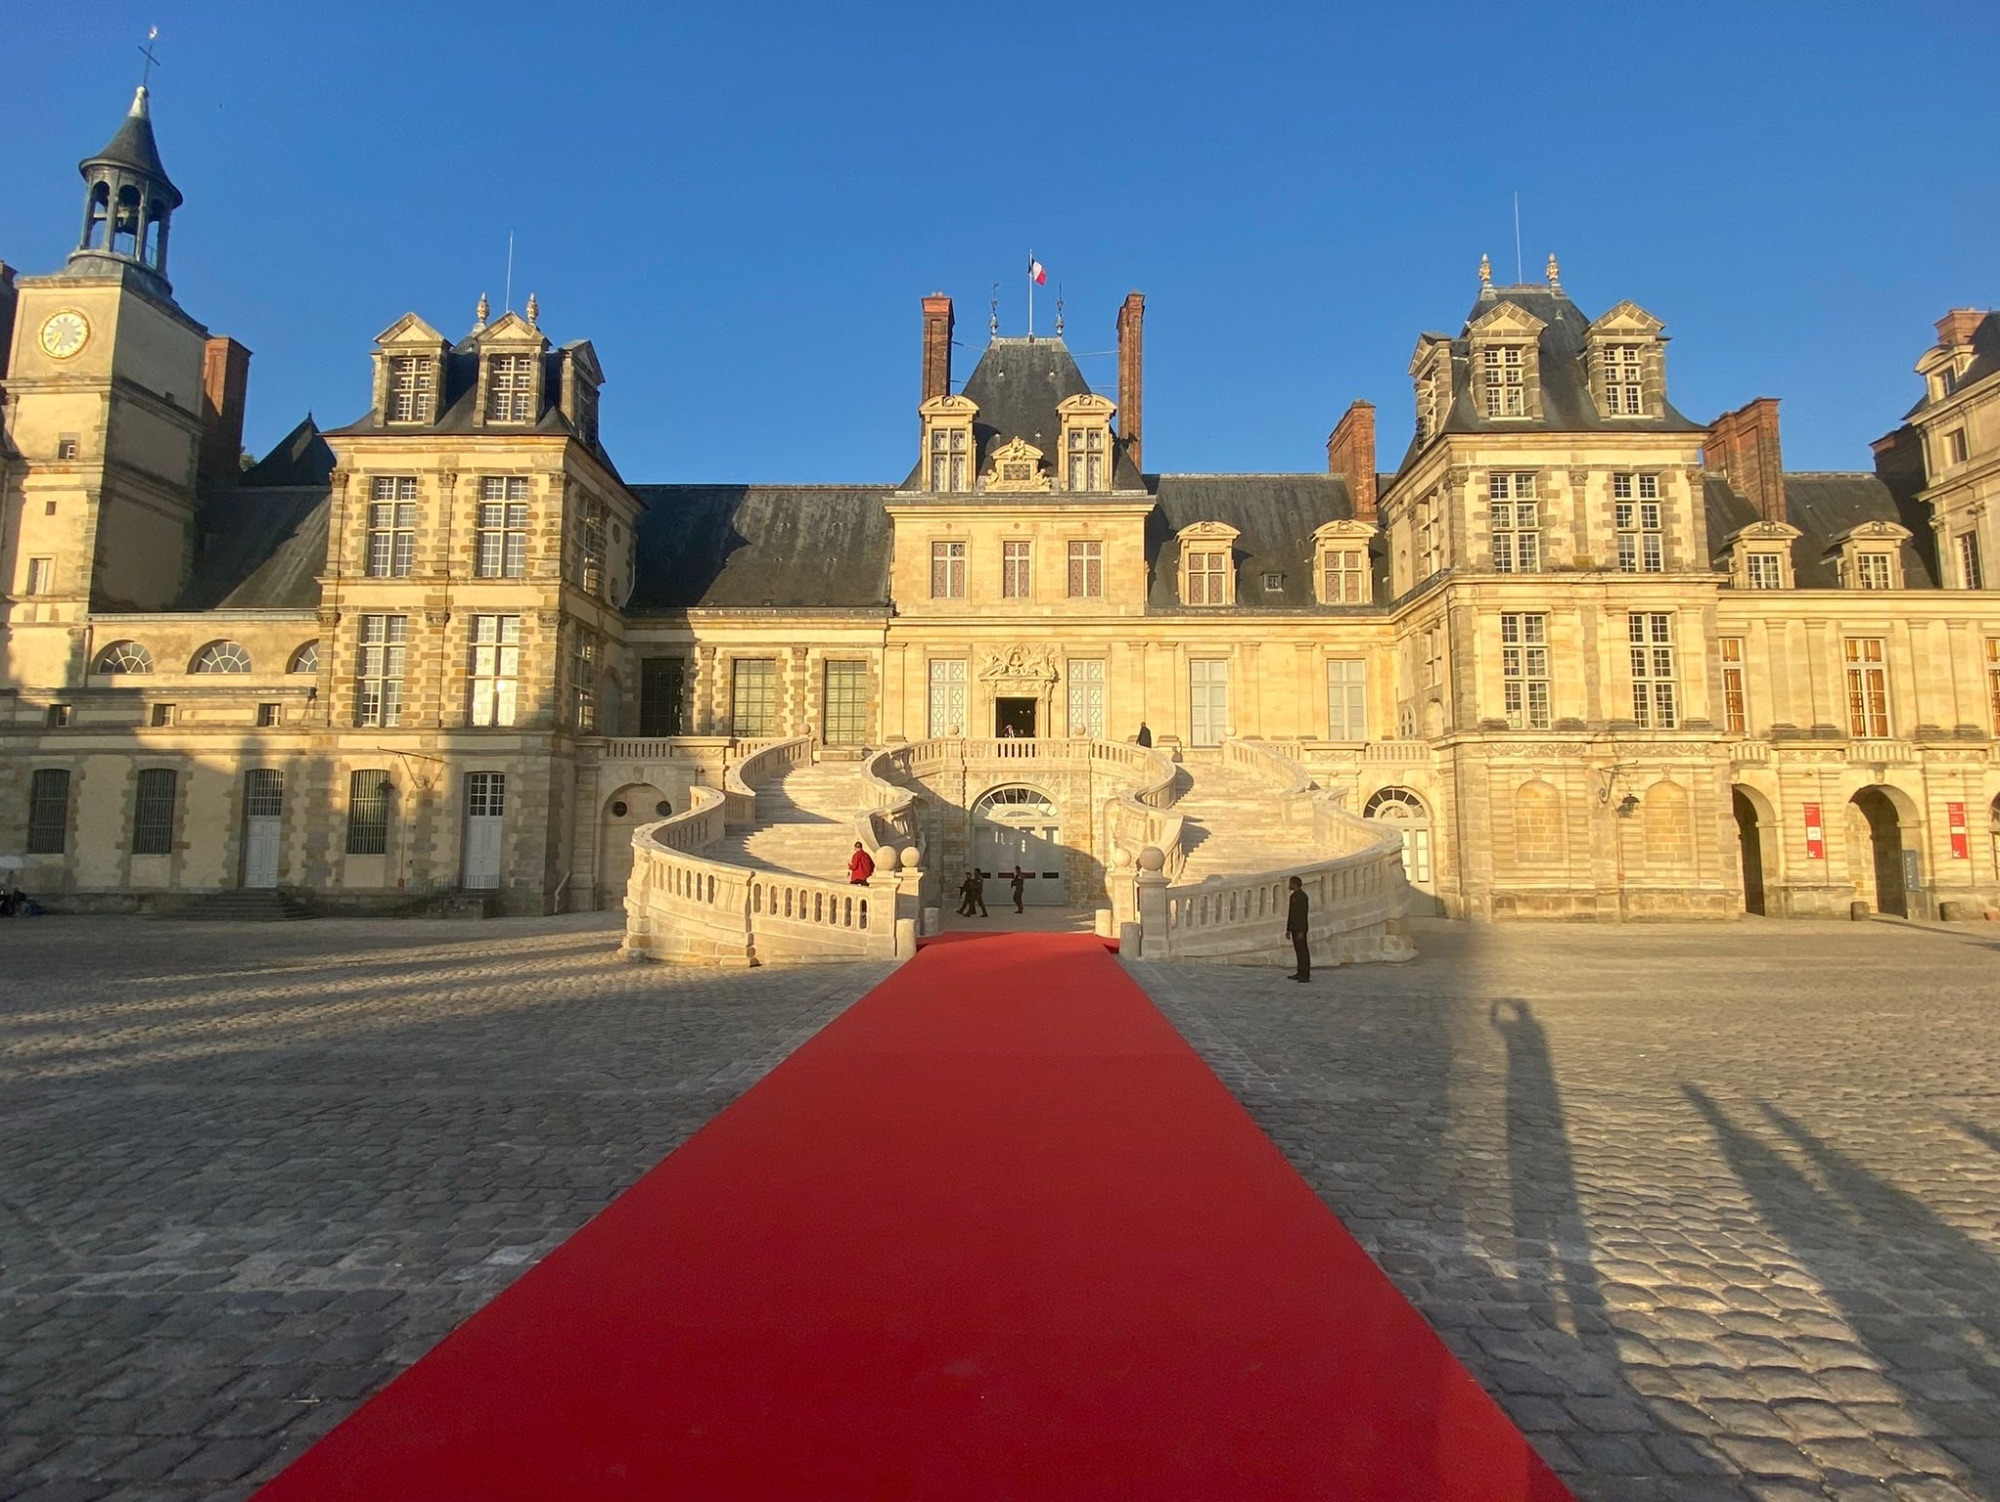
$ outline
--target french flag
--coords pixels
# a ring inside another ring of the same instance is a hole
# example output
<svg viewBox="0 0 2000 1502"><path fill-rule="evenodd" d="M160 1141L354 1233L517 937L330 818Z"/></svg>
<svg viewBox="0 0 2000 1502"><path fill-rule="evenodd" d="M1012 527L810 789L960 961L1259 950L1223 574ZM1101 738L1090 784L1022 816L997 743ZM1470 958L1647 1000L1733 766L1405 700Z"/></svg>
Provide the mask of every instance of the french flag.
<svg viewBox="0 0 2000 1502"><path fill-rule="evenodd" d="M1032 281L1037 285L1046 285L1047 279L1046 269L1041 261L1031 258L1029 272Z"/></svg>

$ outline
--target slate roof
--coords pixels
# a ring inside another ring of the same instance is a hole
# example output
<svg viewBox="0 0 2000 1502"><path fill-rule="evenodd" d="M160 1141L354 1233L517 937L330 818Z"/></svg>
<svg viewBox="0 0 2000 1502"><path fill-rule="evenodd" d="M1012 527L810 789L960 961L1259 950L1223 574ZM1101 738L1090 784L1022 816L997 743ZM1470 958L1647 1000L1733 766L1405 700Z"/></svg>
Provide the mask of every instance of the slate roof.
<svg viewBox="0 0 2000 1502"><path fill-rule="evenodd" d="M1974 331L1972 341L1973 355L1966 370L1957 376L1954 394L2000 370L2000 313L1987 312ZM1927 382L1925 394L1905 415L1907 419L1948 398L1934 400L1930 397Z"/></svg>
<svg viewBox="0 0 2000 1502"><path fill-rule="evenodd" d="M78 164L83 171L96 164L108 164L126 167L153 177L172 195L174 206L178 207L184 199L172 183L161 160L150 119L149 92L143 85L136 92L132 106L109 143L100 151Z"/></svg>
<svg viewBox="0 0 2000 1502"><path fill-rule="evenodd" d="M1310 473L1233 475L1170 474L1145 477L1158 505L1146 522L1150 612L1183 610L1179 595L1180 529L1197 522L1218 520L1236 529L1237 609L1335 609L1316 604L1312 533L1325 522L1353 517L1352 498L1344 476ZM1386 560L1378 537L1374 546L1374 599L1387 600ZM1282 589L1267 592L1261 585L1266 571L1283 574ZM1337 607L1341 613L1364 612L1378 607ZM1185 607L1192 613L1211 614L1214 607Z"/></svg>
<svg viewBox="0 0 2000 1502"><path fill-rule="evenodd" d="M1018 437L1040 449L1052 470L1059 458L1056 450L1060 433L1059 403L1072 396L1091 394L1091 388L1061 338L993 337L959 392L979 408L973 424L977 473L986 473L992 450ZM1117 447L1113 476L1114 488L1136 490L1144 483L1121 447ZM921 485L922 457L905 482L905 489Z"/></svg>
<svg viewBox="0 0 2000 1502"><path fill-rule="evenodd" d="M312 609L321 602L317 579L325 568L330 512L330 478L336 458L309 415L235 483L204 492L198 499L194 564L191 576L174 608L182 610L239 609Z"/></svg>
<svg viewBox="0 0 2000 1502"><path fill-rule="evenodd" d="M336 457L309 413L296 427L276 444L270 452L242 475L239 485L258 488L327 487L336 462Z"/></svg>
<svg viewBox="0 0 2000 1502"><path fill-rule="evenodd" d="M890 487L731 485L639 485L631 488L647 504L639 522L637 584L626 609L637 613L685 608L887 608L892 530L886 507Z"/></svg>
<svg viewBox="0 0 2000 1502"><path fill-rule="evenodd" d="M1803 534L1791 544L1795 580L1797 588L1839 588L1834 554L1835 539L1863 522L1879 520L1898 523L1911 531L1914 537L1900 548L1906 588L1936 588L1936 572L1928 550L1919 545L1931 530L1914 498L1899 495L1877 475L1860 472L1804 472L1785 474L1786 520ZM1733 533L1760 519L1755 503L1734 490L1722 475L1705 476L1704 493L1711 558L1720 554Z"/></svg>

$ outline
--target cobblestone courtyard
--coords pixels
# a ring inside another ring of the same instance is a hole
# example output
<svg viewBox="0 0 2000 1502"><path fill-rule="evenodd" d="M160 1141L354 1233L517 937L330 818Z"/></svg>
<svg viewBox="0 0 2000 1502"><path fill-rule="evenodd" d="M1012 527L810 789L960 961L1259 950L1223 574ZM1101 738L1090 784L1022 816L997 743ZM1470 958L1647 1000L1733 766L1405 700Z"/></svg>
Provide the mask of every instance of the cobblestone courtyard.
<svg viewBox="0 0 2000 1502"><path fill-rule="evenodd" d="M1753 922L1724 928L1422 925L1415 964L1324 973L1309 991L1267 973L1134 964L1136 974L1290 1157L1581 1494L1588 1498L2000 1498L2000 932ZM618 963L602 918L463 925L344 923L242 926L55 919L0 927L9 980L0 997L0 1498L239 1499L555 1244L880 976L872 966L718 974Z"/></svg>

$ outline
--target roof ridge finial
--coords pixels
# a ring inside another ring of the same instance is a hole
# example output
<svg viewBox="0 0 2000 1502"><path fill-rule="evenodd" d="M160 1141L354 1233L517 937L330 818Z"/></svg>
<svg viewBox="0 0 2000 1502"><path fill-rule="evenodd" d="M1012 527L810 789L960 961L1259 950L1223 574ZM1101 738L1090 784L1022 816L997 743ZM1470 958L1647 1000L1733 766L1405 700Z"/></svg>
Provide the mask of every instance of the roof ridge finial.
<svg viewBox="0 0 2000 1502"><path fill-rule="evenodd" d="M539 308L538 298L535 293L530 292L525 306L525 315L530 328L538 328Z"/></svg>
<svg viewBox="0 0 2000 1502"><path fill-rule="evenodd" d="M1479 263L1478 273L1482 288L1490 289L1492 285L1492 269L1489 255L1482 253Z"/></svg>
<svg viewBox="0 0 2000 1502"><path fill-rule="evenodd" d="M1560 272L1556 255L1552 252L1548 257L1546 269L1547 280L1551 291L1561 292Z"/></svg>
<svg viewBox="0 0 2000 1502"><path fill-rule="evenodd" d="M475 317L475 331L486 327L490 317L490 302L486 293L482 291L477 302Z"/></svg>
<svg viewBox="0 0 2000 1502"><path fill-rule="evenodd" d="M146 43L138 48L146 60L141 82L135 97L131 113L146 119L147 115L148 86L150 81L150 70L159 63L152 46L159 34L158 25L149 27Z"/></svg>

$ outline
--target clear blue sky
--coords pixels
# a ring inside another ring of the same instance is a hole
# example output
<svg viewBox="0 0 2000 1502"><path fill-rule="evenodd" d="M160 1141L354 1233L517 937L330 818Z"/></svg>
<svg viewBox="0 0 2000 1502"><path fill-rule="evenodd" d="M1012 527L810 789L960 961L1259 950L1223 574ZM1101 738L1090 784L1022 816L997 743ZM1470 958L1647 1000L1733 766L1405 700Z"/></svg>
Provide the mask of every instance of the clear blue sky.
<svg viewBox="0 0 2000 1502"><path fill-rule="evenodd" d="M172 278L186 309L253 348L249 443L260 452L309 408L329 426L366 405L370 339L409 308L459 337L482 289L500 303L508 229L516 231L515 303L536 290L552 338L593 338L607 370L605 438L635 480L890 481L914 461L920 295L941 288L958 301L961 380L984 342L989 286L1000 280L1003 333L1023 328L1022 263L1031 244L1065 290L1073 350L1109 351L1116 304L1131 287L1147 292L1147 467L1174 470L1308 470L1347 401L1365 395L1381 407L1385 468L1408 441L1408 357L1421 330L1460 327L1482 250L1512 279L1512 193L1520 191L1529 278L1553 249L1586 312L1631 298L1667 321L1672 398L1698 420L1760 393L1783 397L1788 468L1857 468L1918 393L1910 368L1947 306L2000 303L2000 4L1978 3L1246 5L291 5L98 2L15 6L0 27L0 258L31 272L58 267L79 222L77 161L108 139L130 99L146 25L162 25L154 117L165 161L188 200L174 225ZM1115 361L1095 356L1083 368L1101 390L1115 385Z"/></svg>

